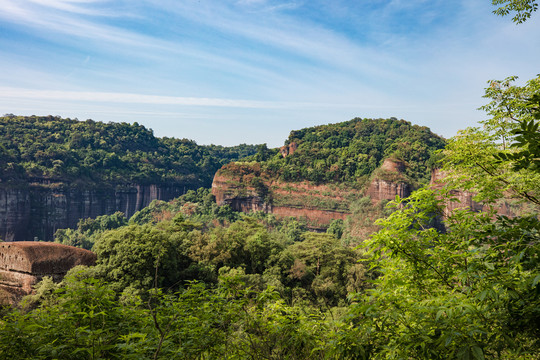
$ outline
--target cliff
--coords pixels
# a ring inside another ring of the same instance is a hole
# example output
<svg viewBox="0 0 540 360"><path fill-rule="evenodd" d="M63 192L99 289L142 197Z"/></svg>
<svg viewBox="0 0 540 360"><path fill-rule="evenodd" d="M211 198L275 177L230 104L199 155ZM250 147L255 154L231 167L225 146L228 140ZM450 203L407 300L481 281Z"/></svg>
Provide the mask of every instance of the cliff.
<svg viewBox="0 0 540 360"><path fill-rule="evenodd" d="M330 183L326 184L315 184L307 181L299 182L289 182L275 179L261 171L260 163L232 163L225 166L216 173L212 186L212 191L218 205L229 205L234 210L243 212L260 211L273 214L279 217L294 217L304 220L311 229L325 229L333 219L344 219L351 214L350 207L351 202L364 196L370 196L373 203L394 199L396 195L407 197L411 191L411 187L403 173L405 169L405 163L394 160L386 159L378 171L374 172L366 189L360 190L351 185Z"/></svg>
<svg viewBox="0 0 540 360"><path fill-rule="evenodd" d="M453 190L449 193L457 201L452 201L449 199L445 199L444 203L445 209L445 214L449 214L453 211L460 208L468 208L475 212L486 211L488 210L486 205L474 200L475 193L467 191ZM434 169L431 174L431 178L430 187L434 189L442 189L445 185L444 179L446 175L441 169ZM516 215L512 210L507 201L501 199L496 205L497 214L512 217Z"/></svg>
<svg viewBox="0 0 540 360"><path fill-rule="evenodd" d="M406 170L406 164L402 161L394 159L386 159L383 163L380 168L375 171L372 176L371 181L365 193L365 194L371 198L373 205L383 200L391 200L395 199L396 195L402 198L408 197L412 191L411 181L404 175Z"/></svg>
<svg viewBox="0 0 540 360"><path fill-rule="evenodd" d="M61 280L70 269L78 265L94 265L96 260L96 255L88 250L72 247L55 243L37 242L12 242L8 243L0 243L0 303L14 303L24 296L32 293L34 285L46 276L50 276L56 281Z"/></svg>
<svg viewBox="0 0 540 360"><path fill-rule="evenodd" d="M153 199L168 200L183 194L187 190L210 186L214 174L223 164L256 153L256 146L243 144L235 147L203 146L187 139L161 138L154 136L153 131L135 123L98 122L90 120L82 121L50 116L23 116L8 115L0 117L0 238L6 241L39 240L51 240L56 229L75 226L80 218L93 217L121 211L128 217L149 204Z"/></svg>
<svg viewBox="0 0 540 360"><path fill-rule="evenodd" d="M36 239L48 241L52 241L54 232L60 228L76 227L78 221L82 218L91 218L120 211L124 213L128 218L136 212L149 205L151 201L157 199L166 201L178 196L193 187L146 185L105 186L101 188L85 188L69 186L63 183L45 182L41 181L18 187L10 186L0 186L0 238L5 241L31 241Z"/></svg>

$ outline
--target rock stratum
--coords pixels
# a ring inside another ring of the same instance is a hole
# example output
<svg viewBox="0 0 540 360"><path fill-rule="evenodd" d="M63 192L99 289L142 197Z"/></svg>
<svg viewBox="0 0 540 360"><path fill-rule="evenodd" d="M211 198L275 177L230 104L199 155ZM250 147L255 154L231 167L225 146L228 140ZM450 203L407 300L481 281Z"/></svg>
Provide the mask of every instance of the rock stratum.
<svg viewBox="0 0 540 360"><path fill-rule="evenodd" d="M88 188L72 187L60 182L36 181L20 187L12 186L0 186L0 238L5 241L30 241L37 240L52 241L55 231L61 228L76 227L78 220L85 218L94 218L101 215L114 213L121 210L128 218L138 211L147 206L154 200L170 200L195 187L190 187L155 185L140 185L136 184L116 186L104 186L100 188Z"/></svg>
<svg viewBox="0 0 540 360"><path fill-rule="evenodd" d="M218 205L229 205L233 210L242 212L259 211L273 214L279 217L293 217L304 220L308 227L312 229L324 229L335 219L344 219L351 214L350 206L351 202L365 196L369 196L373 204L386 200L391 200L397 196L404 197L409 196L412 190L412 185L404 174L406 164L400 161L392 159L386 159L378 170L373 173L368 186L362 190L343 184L314 184L306 181L302 182L289 182L273 179L261 171L260 164L255 162L249 163L232 163L225 166L216 173L212 186L212 191Z"/></svg>
<svg viewBox="0 0 540 360"><path fill-rule="evenodd" d="M39 242L21 242L8 242L0 243L0 303L14 304L24 296L32 293L34 285L46 276L50 276L55 281L61 280L70 269L78 265L83 265L90 266L95 264L96 260L96 255L91 251L55 243Z"/></svg>
<svg viewBox="0 0 540 360"><path fill-rule="evenodd" d="M368 182L361 190L342 184L315 184L307 182L286 182L273 179L262 173L259 163L232 163L225 166L216 173L212 186L212 191L218 205L229 205L233 210L244 212L260 211L273 214L279 217L293 217L304 220L308 227L312 229L324 229L335 219L344 219L351 214L350 203L362 197L369 197L373 205L379 204L384 201L394 200L396 196L403 198L408 197L414 189L413 183L405 174L407 163L394 159L386 159L379 168L375 170ZM453 200L447 199L444 203L446 214L460 208L468 208L475 212L488 210L485 204L473 201L475 194L467 191L451 190ZM441 170L436 169L431 172L430 186L434 189L442 189L445 185L444 179L445 175ZM497 212L499 215L514 216L513 211L505 201L501 201ZM443 231L442 222L439 226Z"/></svg>

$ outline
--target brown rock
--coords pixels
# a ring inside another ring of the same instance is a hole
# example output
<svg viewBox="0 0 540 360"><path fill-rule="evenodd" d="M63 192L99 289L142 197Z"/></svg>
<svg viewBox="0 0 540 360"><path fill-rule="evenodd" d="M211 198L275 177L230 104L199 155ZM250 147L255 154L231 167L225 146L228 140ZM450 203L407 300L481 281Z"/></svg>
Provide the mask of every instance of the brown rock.
<svg viewBox="0 0 540 360"><path fill-rule="evenodd" d="M444 203L446 216L456 209L464 208L468 208L475 212L487 210L485 205L479 202L474 201L473 199L476 194L468 191L452 190L450 192L451 197L458 201L453 201L446 199ZM438 190L443 189L446 184L444 179L447 175L445 172L439 169L434 169L431 174L430 188ZM498 204L497 214L511 217L516 215L511 210L507 202L503 200Z"/></svg>
<svg viewBox="0 0 540 360"><path fill-rule="evenodd" d="M282 146L280 149L280 153L281 153L283 157L294 154L298 147L298 144L295 142L293 142L288 145Z"/></svg>
<svg viewBox="0 0 540 360"><path fill-rule="evenodd" d="M32 241L36 238L40 240L51 241L56 230L62 228L75 228L80 218L94 218L101 215L110 214L121 211L129 218L136 212L147 206L155 199L167 201L181 195L184 191L195 187L144 185L135 184L99 189L89 189L70 187L60 183L55 183L45 180L38 180L26 187L17 188L6 186L0 186L0 239L6 241Z"/></svg>
<svg viewBox="0 0 540 360"><path fill-rule="evenodd" d="M378 170L377 169L373 175L371 182L365 194L370 197L374 204L384 200L391 200L395 199L396 195L402 198L408 197L411 194L412 190L411 186L404 175L406 165L403 161L394 159L386 159Z"/></svg>
<svg viewBox="0 0 540 360"><path fill-rule="evenodd" d="M70 269L78 265L85 265L90 266L95 264L96 256L93 252L86 250L56 243L40 242L5 242L0 244L0 288L9 303L13 303L20 299L21 297L32 293L34 285L46 276L50 276L56 281L61 280Z"/></svg>

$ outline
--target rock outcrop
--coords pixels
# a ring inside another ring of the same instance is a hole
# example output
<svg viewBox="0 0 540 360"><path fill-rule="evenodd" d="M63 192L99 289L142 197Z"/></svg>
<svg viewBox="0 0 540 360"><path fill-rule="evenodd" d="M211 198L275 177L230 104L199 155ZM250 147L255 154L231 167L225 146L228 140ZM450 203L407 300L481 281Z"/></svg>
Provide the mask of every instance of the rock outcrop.
<svg viewBox="0 0 540 360"><path fill-rule="evenodd" d="M448 214L457 209L463 208L467 208L475 212L486 211L488 210L485 204L475 201L474 202L475 193L467 191L453 190L449 193L456 201L445 199L444 203L445 209L445 213ZM446 176L445 172L439 169L434 169L431 174L431 178L430 187L436 190L443 188L446 184L444 180ZM508 204L503 198L498 204L497 214L511 217L515 215Z"/></svg>
<svg viewBox="0 0 540 360"><path fill-rule="evenodd" d="M366 191L365 195L370 197L374 204L384 200L393 200L397 195L402 198L408 197L412 193L412 188L409 180L404 175L406 164L402 161L390 159L386 159L383 163L380 168L376 170L372 177L369 187Z"/></svg>
<svg viewBox="0 0 540 360"><path fill-rule="evenodd" d="M22 187L4 185L0 186L0 239L7 241L28 241L39 240L52 241L54 232L60 228L76 227L77 222L82 218L95 217L120 211L129 217L146 206L155 199L166 201L178 196L189 189L177 186L137 185L137 184L97 189L89 189L73 187L60 183L49 183L38 182Z"/></svg>
<svg viewBox="0 0 540 360"><path fill-rule="evenodd" d="M61 280L70 269L78 265L85 265L90 266L95 264L96 256L93 252L78 248L55 243L41 242L6 242L0 243L0 302L12 304L18 301L21 297L32 293L34 285L46 276L51 276L55 282Z"/></svg>
<svg viewBox="0 0 540 360"><path fill-rule="evenodd" d="M349 206L354 199L369 195L374 203L394 199L396 195L407 197L411 191L411 187L404 176L405 163L393 160L386 160L374 175L367 189L363 192L343 184L316 184L305 182L286 182L274 179L261 172L260 165L256 163L233 163L225 166L216 173L212 186L212 191L218 205L229 205L233 210L245 212L256 211L262 211L273 214L279 217L294 217L304 220L310 229L323 229L329 225L332 220L345 218L352 213Z"/></svg>
<svg viewBox="0 0 540 360"><path fill-rule="evenodd" d="M283 146L280 148L280 152L284 158L285 157L294 154L298 147L298 144L295 142L291 142L290 144Z"/></svg>

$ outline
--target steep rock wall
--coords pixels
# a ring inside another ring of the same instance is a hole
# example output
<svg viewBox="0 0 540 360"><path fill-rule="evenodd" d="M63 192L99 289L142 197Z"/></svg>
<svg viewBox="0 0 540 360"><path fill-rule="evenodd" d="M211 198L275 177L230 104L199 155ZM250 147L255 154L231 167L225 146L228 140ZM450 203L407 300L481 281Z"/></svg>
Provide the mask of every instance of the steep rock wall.
<svg viewBox="0 0 540 360"><path fill-rule="evenodd" d="M475 212L486 211L488 210L486 205L473 200L475 193L467 191L452 190L450 195L458 201L445 200L444 204L445 206L445 213L449 214L453 211L460 208L468 208ZM434 189L442 189L445 185L444 179L446 175L441 169L434 169L431 174L431 178L430 187ZM505 200L501 199L498 203L497 214L511 217L516 215Z"/></svg>
<svg viewBox="0 0 540 360"><path fill-rule="evenodd" d="M56 230L60 228L75 227L79 219L109 214L120 211L129 217L146 206L155 199L166 201L181 195L187 188L175 186L140 185L136 184L96 189L75 188L58 183L35 183L25 187L0 186L0 238L5 241L32 241L36 238L40 240L51 241Z"/></svg>
<svg viewBox="0 0 540 360"><path fill-rule="evenodd" d="M381 167L379 172L375 174L366 190L362 191L344 185L328 184L316 184L305 182L284 182L270 178L260 171L260 166L253 164L231 164L224 167L216 173L212 186L212 191L218 205L230 205L233 210L245 212L254 211L262 211L273 214L279 217L294 217L305 220L309 227L313 229L323 229L334 219L344 219L351 214L349 206L352 201L364 196L370 196L374 204L384 200L394 199L396 195L403 197L410 195L411 187L401 174L405 168L405 164L394 160L386 160Z"/></svg>

